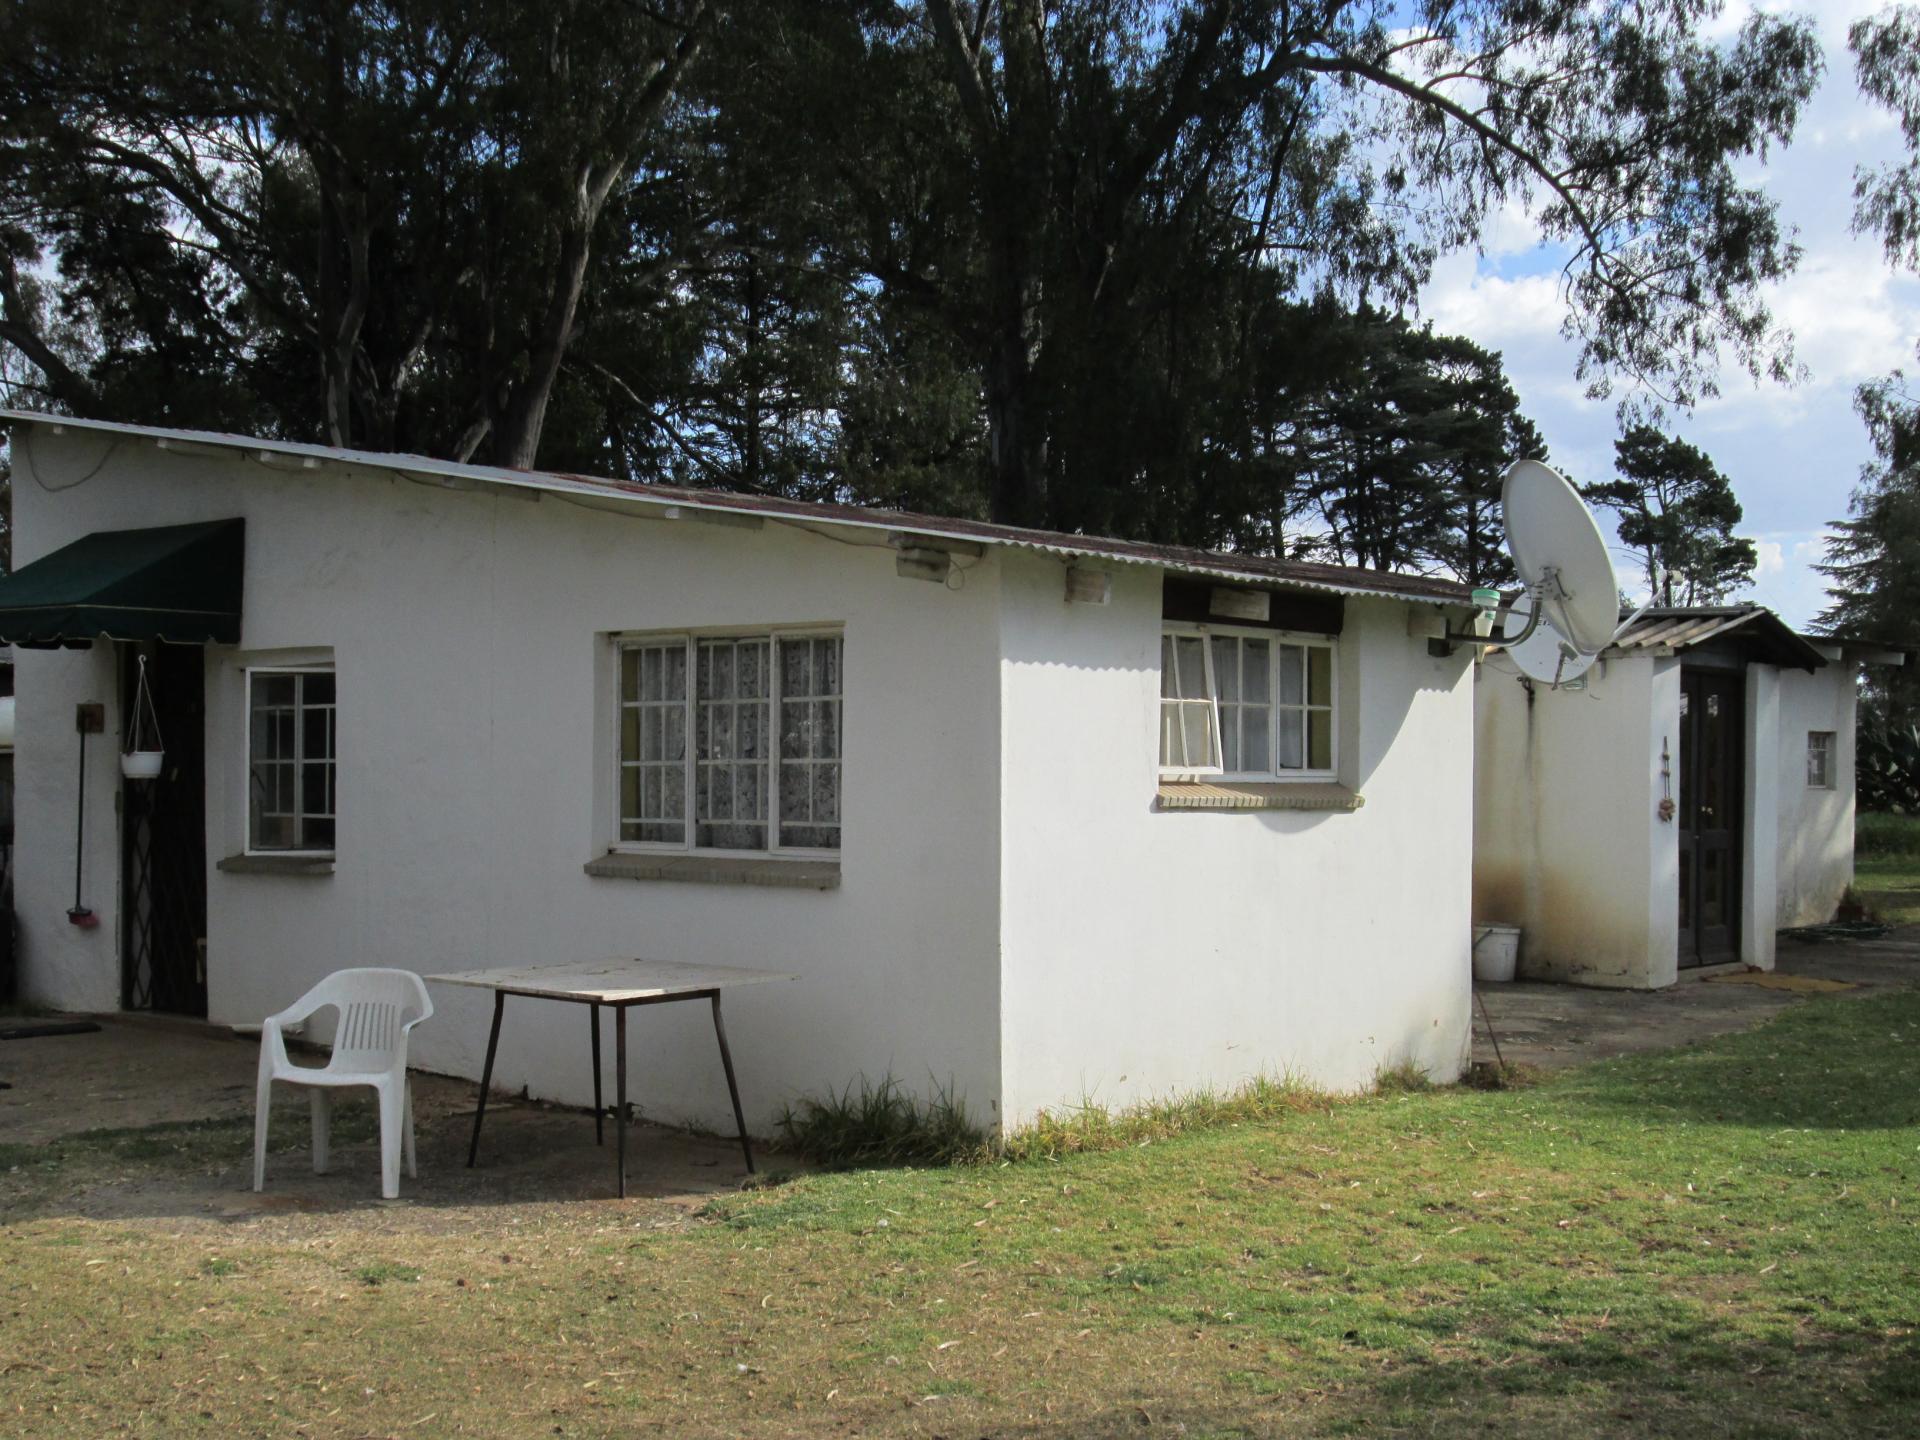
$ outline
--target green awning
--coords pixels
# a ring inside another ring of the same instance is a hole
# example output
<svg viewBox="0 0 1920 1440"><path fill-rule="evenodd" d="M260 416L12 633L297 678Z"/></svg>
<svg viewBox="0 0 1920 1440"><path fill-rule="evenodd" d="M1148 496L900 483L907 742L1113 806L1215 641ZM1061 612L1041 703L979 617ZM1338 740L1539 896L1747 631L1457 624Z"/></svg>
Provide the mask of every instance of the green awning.
<svg viewBox="0 0 1920 1440"><path fill-rule="evenodd" d="M153 640L187 644L239 643L244 555L244 520L238 518L207 523L92 533L0 579L0 641L27 648L86 647L97 637L130 641Z"/></svg>

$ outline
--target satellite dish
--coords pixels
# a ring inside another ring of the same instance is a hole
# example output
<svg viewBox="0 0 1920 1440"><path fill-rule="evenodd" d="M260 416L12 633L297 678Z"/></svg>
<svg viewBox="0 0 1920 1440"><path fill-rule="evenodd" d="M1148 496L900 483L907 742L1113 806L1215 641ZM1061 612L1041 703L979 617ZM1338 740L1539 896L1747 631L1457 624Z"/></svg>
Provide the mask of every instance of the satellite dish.
<svg viewBox="0 0 1920 1440"><path fill-rule="evenodd" d="M1569 481L1539 461L1521 460L1510 466L1504 479L1502 501L1508 547L1521 580L1540 601L1542 625L1551 625L1575 652L1592 658L1611 643L1619 624L1619 593L1605 540L1594 518Z"/></svg>
<svg viewBox="0 0 1920 1440"><path fill-rule="evenodd" d="M1614 638L1619 628L1619 595L1604 537L1589 510L1567 479L1538 461L1522 460L1511 465L1504 476L1502 503L1508 547L1525 590L1506 610L1500 632L1479 638L1450 634L1449 639L1500 647L1524 675L1557 688L1579 679Z"/></svg>

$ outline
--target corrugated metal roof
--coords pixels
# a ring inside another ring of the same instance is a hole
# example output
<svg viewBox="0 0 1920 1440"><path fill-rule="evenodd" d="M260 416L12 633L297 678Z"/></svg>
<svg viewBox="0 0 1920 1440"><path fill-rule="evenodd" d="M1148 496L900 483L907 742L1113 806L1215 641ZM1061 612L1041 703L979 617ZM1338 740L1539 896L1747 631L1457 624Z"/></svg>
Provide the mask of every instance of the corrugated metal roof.
<svg viewBox="0 0 1920 1440"><path fill-rule="evenodd" d="M1722 606L1652 607L1640 613L1616 637L1607 654L1676 653L1718 641L1737 646L1771 663L1811 670L1824 666L1826 659L1808 640L1798 635L1767 607L1756 604Z"/></svg>
<svg viewBox="0 0 1920 1440"><path fill-rule="evenodd" d="M0 420L148 440L167 449L206 447L249 455L266 463L308 469L340 464L379 468L425 479L557 494L623 505L751 515L789 523L897 533L912 538L966 542L1145 566L1226 580L1262 582L1330 593L1466 606L1471 603L1471 588L1447 579L1048 531L892 510L625 481L553 471L516 470L393 453L362 451L209 432L166 429L15 410L0 410Z"/></svg>

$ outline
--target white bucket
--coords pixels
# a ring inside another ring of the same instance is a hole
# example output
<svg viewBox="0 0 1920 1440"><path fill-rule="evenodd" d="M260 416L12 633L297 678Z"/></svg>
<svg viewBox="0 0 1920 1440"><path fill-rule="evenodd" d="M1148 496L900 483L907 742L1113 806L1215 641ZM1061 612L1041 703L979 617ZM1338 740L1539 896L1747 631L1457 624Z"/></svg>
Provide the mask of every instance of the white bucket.
<svg viewBox="0 0 1920 1440"><path fill-rule="evenodd" d="M1502 924L1488 924L1474 927L1472 971L1475 981L1500 983L1509 982L1515 978L1521 933L1519 927Z"/></svg>

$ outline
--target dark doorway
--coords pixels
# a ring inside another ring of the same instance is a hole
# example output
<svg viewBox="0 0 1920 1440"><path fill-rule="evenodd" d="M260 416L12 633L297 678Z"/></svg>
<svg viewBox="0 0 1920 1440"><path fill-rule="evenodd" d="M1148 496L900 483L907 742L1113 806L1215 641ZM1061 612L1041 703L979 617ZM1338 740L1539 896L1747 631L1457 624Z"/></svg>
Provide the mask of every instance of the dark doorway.
<svg viewBox="0 0 1920 1440"><path fill-rule="evenodd" d="M204 651L199 647L149 642L123 646L122 715L131 715L141 655L147 658L147 676L165 752L161 776L152 780L121 780L122 868L123 1008L204 1016L207 1012L205 946L207 907L205 851L205 724Z"/></svg>
<svg viewBox="0 0 1920 1440"><path fill-rule="evenodd" d="M1683 969L1738 959L1744 780L1744 671L1685 668L1681 676L1679 838L1679 966Z"/></svg>

